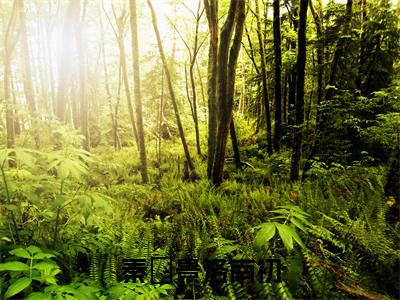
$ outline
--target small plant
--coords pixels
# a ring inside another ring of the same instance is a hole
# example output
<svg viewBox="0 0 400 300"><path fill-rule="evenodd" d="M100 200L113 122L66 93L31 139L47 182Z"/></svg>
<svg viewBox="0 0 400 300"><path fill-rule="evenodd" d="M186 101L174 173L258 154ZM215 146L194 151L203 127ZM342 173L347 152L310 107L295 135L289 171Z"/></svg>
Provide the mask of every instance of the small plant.
<svg viewBox="0 0 400 300"><path fill-rule="evenodd" d="M42 285L42 284L51 285L57 285L57 280L56 275L60 273L61 271L57 264L51 258L55 256L54 254L44 252L39 248L35 246L30 246L25 249L23 248L18 248L10 251L9 253L13 255L15 259L4 263L0 263L0 272L7 272L9 279L6 284L8 287L4 295L6 299L18 294L24 290L29 291L28 287L32 290L33 282L35 281ZM19 258L25 260L25 262L21 262L15 258Z"/></svg>
<svg viewBox="0 0 400 300"><path fill-rule="evenodd" d="M274 221L270 222L264 223L256 227L260 229L257 234L254 241L254 248L259 249L269 244L269 241L273 239L277 231L282 242L284 246L288 252L294 249L294 245L293 240L300 246L305 249L305 245L298 234L295 229L297 228L305 232L305 227L309 223L307 219L309 215L302 210L296 206L279 206L277 210L271 211L277 215L273 217L272 216L271 220L282 220L283 223Z"/></svg>

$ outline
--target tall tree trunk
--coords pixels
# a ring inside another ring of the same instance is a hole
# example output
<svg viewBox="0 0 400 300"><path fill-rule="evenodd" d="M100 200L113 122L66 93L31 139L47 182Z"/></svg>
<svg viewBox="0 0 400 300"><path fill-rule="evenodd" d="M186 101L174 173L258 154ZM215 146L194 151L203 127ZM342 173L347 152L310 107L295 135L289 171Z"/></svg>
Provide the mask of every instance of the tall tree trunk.
<svg viewBox="0 0 400 300"><path fill-rule="evenodd" d="M358 71L356 81L356 87L361 91L362 87L363 67L366 61L365 36L365 24L367 20L367 5L366 0L361 0L361 12L362 10L361 19L361 25L360 46L360 50L358 67Z"/></svg>
<svg viewBox="0 0 400 300"><path fill-rule="evenodd" d="M136 0L130 0L130 19L132 39L133 66L134 76L134 86L136 115L137 121L137 126L139 142L139 148L141 164L141 174L143 183L148 183L147 164L144 131L143 126L142 105L140 79L139 53L138 38L137 19L136 4Z"/></svg>
<svg viewBox="0 0 400 300"><path fill-rule="evenodd" d="M207 92L208 96L208 149L207 172L208 178L211 179L211 174L214 161L214 156L216 144L217 126L217 79L218 43L218 0L204 0L204 4L209 27L210 37L208 59L208 88Z"/></svg>
<svg viewBox="0 0 400 300"><path fill-rule="evenodd" d="M200 7L201 0L199 0L196 17L195 34L194 39L194 43L193 48L191 52L191 57L189 70L191 86L192 91L193 107L193 114L195 130L196 143L196 147L198 155L200 156L202 155L201 151L200 142L199 127L198 123L197 104L197 98L195 82L194 67L195 69L197 56L200 49L201 45L198 40L199 36L199 28L200 22L203 12L200 11Z"/></svg>
<svg viewBox="0 0 400 300"><path fill-rule="evenodd" d="M50 0L48 3L48 12L45 25L45 31L46 41L45 45L46 49L46 55L48 59L47 62L48 69L49 79L51 94L51 111L52 115L56 115L57 103L57 96L55 84L55 80L53 70L54 65L53 58L53 53L51 47L52 21L51 23L52 19L51 15L52 11L52 5Z"/></svg>
<svg viewBox="0 0 400 300"><path fill-rule="evenodd" d="M283 94L283 108L282 106L283 114L283 123L286 124L287 122L287 105L288 87L287 89L288 81L288 73L286 68L285 71L284 79Z"/></svg>
<svg viewBox="0 0 400 300"><path fill-rule="evenodd" d="M127 68L126 57L125 47L124 43L125 19L126 16L124 11L120 17L115 16L116 21L118 29L118 45L120 52L120 63L121 67L125 93L127 101L128 110L130 118L132 129L136 144L140 152L139 143L139 139L138 134L133 107L131 94L129 84Z"/></svg>
<svg viewBox="0 0 400 300"><path fill-rule="evenodd" d="M159 164L159 168L161 165L161 149L162 131L162 127L164 115L163 116L164 98L164 70L162 67L161 74L161 90L160 101L158 119L158 140L157 159Z"/></svg>
<svg viewBox="0 0 400 300"><path fill-rule="evenodd" d="M24 0L16 1L19 5L19 14L21 25L21 35L22 53L24 64L24 90L30 114L33 117L36 111L35 97L33 84L32 77L29 52L29 47L27 35L26 16L24 4Z"/></svg>
<svg viewBox="0 0 400 300"><path fill-rule="evenodd" d="M73 59L72 55L73 51L72 45L73 43L73 26L76 21L79 20L79 0L71 0L68 7L64 20L63 37L65 42L60 50L61 51L60 55L58 73L58 92L56 104L56 115L59 121L65 122L65 114L68 100L67 93L70 86L71 70L73 63L72 61Z"/></svg>
<svg viewBox="0 0 400 300"><path fill-rule="evenodd" d="M312 164L312 160L317 153L318 152L318 148L320 136L320 105L322 101L323 97L323 78L324 74L323 59L324 55L323 54L324 49L322 31L322 26L321 19L319 15L315 10L311 0L310 2L310 8L316 27L317 36L318 40L317 49L317 62L318 66L317 83L317 107L315 121L316 124L315 127L314 139L309 156L305 164L303 169L302 180L306 179L306 172L310 169ZM322 3L319 4L322 6Z"/></svg>
<svg viewBox="0 0 400 300"><path fill-rule="evenodd" d="M281 41L280 18L280 0L273 0L273 12L274 18L273 22L274 42L275 64L275 116L274 139L274 146L275 150L280 150L281 130L282 117L281 84L281 70L282 66L281 47Z"/></svg>
<svg viewBox="0 0 400 300"><path fill-rule="evenodd" d="M302 136L302 127L304 120L304 86L305 76L306 54L306 30L307 20L308 0L300 0L300 11L298 37L298 50L296 70L297 77L296 88L296 126L294 130L294 137L293 152L291 162L290 179L292 182L298 180L299 174L299 168L301 156Z"/></svg>
<svg viewBox="0 0 400 300"><path fill-rule="evenodd" d="M219 117L217 128L217 140L214 157L214 164L212 170L212 180L214 184L219 185L223 179L223 172L227 139L232 120L233 99L234 95L236 66L237 60L240 49L243 32L245 17L245 0L231 1L227 18L224 25L221 30L218 58L218 113ZM233 39L232 46L229 48L231 38L233 33L233 28L235 33Z"/></svg>
<svg viewBox="0 0 400 300"><path fill-rule="evenodd" d="M79 70L79 91L80 107L79 111L80 121L80 126L83 134L85 138L84 142L84 146L85 150L89 150L90 146L90 139L88 121L88 100L86 94L86 86L85 57L83 41L83 26L86 10L87 0L85 0L83 5L82 16L79 20L77 24L75 24L75 34L77 45L78 56Z"/></svg>
<svg viewBox="0 0 400 300"><path fill-rule="evenodd" d="M261 60L262 87L264 103L264 107L266 116L267 134L267 151L270 156L272 153L272 129L271 120L270 107L267 86L267 78L265 61L264 42L261 29L261 18L260 16L258 0L255 0L255 10L257 21L257 35L259 43L259 49Z"/></svg>
<svg viewBox="0 0 400 300"><path fill-rule="evenodd" d="M4 37L4 72L4 95L6 118L7 148L13 148L15 141L14 114L14 107L13 100L11 96L10 88L11 80L11 61L13 52L18 39L18 34L20 33L15 34L16 18L17 2L14 3L10 19L8 23L6 31Z"/></svg>
<svg viewBox="0 0 400 300"><path fill-rule="evenodd" d="M295 113L296 94L296 84L297 80L296 71L296 65L295 65L291 68L290 73L288 79L289 90L288 95L288 125L294 125L296 121L295 120L296 111ZM297 32L298 30L298 6L297 1L292 0L292 17L293 15L292 23L294 31ZM296 48L296 42L294 39L290 41L290 48L294 51Z"/></svg>
<svg viewBox="0 0 400 300"><path fill-rule="evenodd" d="M234 160L236 168L236 169L240 170L241 168L241 164L240 153L237 138L234 121L233 116L232 119L230 127L230 134L232 145L233 150L234 154Z"/></svg>
<svg viewBox="0 0 400 300"><path fill-rule="evenodd" d="M146 0L151 12L153 27L156 35L157 41L158 46L163 65L167 81L169 91L174 110L179 133L188 166L191 171L194 171L195 167L191 158L189 151L184 134L183 128L180 117L176 100L175 94L173 89L171 76L169 70L166 59L160 35L158 28L156 16L154 9L152 5L151 0Z"/></svg>

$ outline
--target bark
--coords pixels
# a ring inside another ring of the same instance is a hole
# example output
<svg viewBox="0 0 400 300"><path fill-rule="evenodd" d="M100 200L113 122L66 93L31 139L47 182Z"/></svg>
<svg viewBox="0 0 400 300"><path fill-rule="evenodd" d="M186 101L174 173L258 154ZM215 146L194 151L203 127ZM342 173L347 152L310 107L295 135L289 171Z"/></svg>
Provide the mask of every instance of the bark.
<svg viewBox="0 0 400 300"><path fill-rule="evenodd" d="M317 62L318 66L317 83L317 108L315 120L316 123L315 128L314 140L311 149L310 154L304 166L303 171L302 180L305 180L307 171L311 168L312 160L318 151L320 134L320 105L322 101L323 97L323 78L324 74L323 61L323 53L324 49L322 31L322 25L320 16L316 12L311 0L309 4L316 28L316 31L318 40L317 49Z"/></svg>
<svg viewBox="0 0 400 300"><path fill-rule="evenodd" d="M139 148L141 164L141 174L143 183L148 183L147 164L146 153L143 124L142 107L140 76L139 54L138 37L137 19L136 4L136 0L130 0L130 19L132 39L133 66L134 76L134 84L135 102L137 125L138 134L139 142Z"/></svg>
<svg viewBox="0 0 400 300"><path fill-rule="evenodd" d="M78 23L75 26L75 34L77 46L78 55L79 71L79 91L80 107L79 111L80 121L79 123L83 134L85 138L84 143L84 149L88 151L90 147L90 140L88 120L88 100L86 94L86 86L85 57L83 41L83 26L85 15L87 0L85 0L83 6L83 11L82 16Z"/></svg>
<svg viewBox="0 0 400 300"><path fill-rule="evenodd" d="M126 17L125 11L123 11L121 15L118 17L114 14L117 25L118 32L117 33L118 46L120 51L120 64L122 72L122 75L127 103L132 129L136 144L136 145L139 150L139 139L136 124L131 94L129 84L128 76L126 59L126 55L124 41L124 36Z"/></svg>
<svg viewBox="0 0 400 300"><path fill-rule="evenodd" d="M267 86L267 78L265 61L264 42L262 35L261 28L261 19L259 9L258 1L255 1L255 10L257 21L257 33L259 44L259 49L261 60L262 87L264 103L264 107L266 116L267 134L267 151L270 156L272 153L272 129L271 120L270 107Z"/></svg>
<svg viewBox="0 0 400 300"><path fill-rule="evenodd" d="M101 51L103 64L103 68L105 83L105 88L108 102L110 111L111 122L112 128L112 134L113 140L114 150L120 149L121 147L120 141L118 136L118 132L117 113L118 107L115 107L115 114L112 102L112 97L109 84L108 77L105 48L104 39L104 33L103 24L100 18L101 30L102 28L101 35L101 47L102 47Z"/></svg>
<svg viewBox="0 0 400 300"><path fill-rule="evenodd" d="M280 150L281 130L282 117L281 84L281 70L282 66L281 45L280 15L280 0L273 0L273 12L274 18L273 22L274 42L275 64L275 116L274 139L274 146L275 150Z"/></svg>
<svg viewBox="0 0 400 300"><path fill-rule="evenodd" d="M158 118L158 144L157 155L159 166L160 168L161 164L161 151L162 129L163 119L164 95L164 71L162 68L161 73L161 89L160 102Z"/></svg>
<svg viewBox="0 0 400 300"><path fill-rule="evenodd" d="M196 17L195 34L195 38L191 58L189 70L191 86L192 90L193 108L193 114L195 130L196 143L196 147L198 155L200 156L202 155L201 151L200 142L199 127L198 123L197 104L197 98L195 82L194 70L196 63L197 55L202 45L199 45L198 35L200 22L203 12L200 11L200 0L199 2Z"/></svg>
<svg viewBox="0 0 400 300"><path fill-rule="evenodd" d="M48 61L48 70L50 86L51 94L51 111L53 115L56 115L57 103L57 96L55 84L55 80L53 71L53 67L54 63L52 58L53 54L51 47L51 38L50 40L51 34L51 16L50 18L51 12L51 2L49 2L49 14L45 32L46 32L46 45Z"/></svg>
<svg viewBox="0 0 400 300"><path fill-rule="evenodd" d="M299 174L299 168L301 155L302 137L302 127L304 120L304 85L305 75L306 53L306 32L307 18L308 0L300 0L300 6L298 38L298 50L296 70L297 77L296 88L296 126L294 130L293 152L292 155L291 162L290 179L292 182L298 180Z"/></svg>
<svg viewBox="0 0 400 300"><path fill-rule="evenodd" d="M211 173L214 162L214 155L216 143L217 125L217 71L218 49L218 0L204 0L204 4L209 28L210 35L208 59L208 87L207 91L208 97L208 149L207 172L208 178L211 178Z"/></svg>
<svg viewBox="0 0 400 300"><path fill-rule="evenodd" d="M288 124L290 125L294 125L295 123L295 116L296 88L296 84L297 80L296 71L296 65L295 65L291 68L288 80L289 85L288 106ZM292 22L293 28L297 33L298 29L298 9L297 5L294 0L293 2L292 0ZM296 49L296 40L291 40L290 45L291 49L294 50Z"/></svg>
<svg viewBox="0 0 400 300"><path fill-rule="evenodd" d="M359 57L358 72L356 80L356 86L358 90L362 90L362 80L363 72L362 68L366 62L367 56L366 58L365 28L365 23L367 20L367 5L366 0L361 0L361 8L362 12L361 17L361 26L360 47L360 52Z"/></svg>
<svg viewBox="0 0 400 300"><path fill-rule="evenodd" d="M198 79L200 83L200 89L203 103L203 107L207 106L206 105L206 99L204 91L204 86L200 70L197 60L196 62L196 66L198 77Z"/></svg>
<svg viewBox="0 0 400 300"><path fill-rule="evenodd" d="M153 27L156 35L157 41L158 46L166 77L169 91L174 110L176 120L180 137L185 155L186 161L187 159L188 166L191 171L194 171L195 168L189 152L184 133L179 113L175 95L172 84L171 74L170 74L163 47L161 40L160 34L158 28L156 16L151 0L146 0L151 12Z"/></svg>
<svg viewBox="0 0 400 300"><path fill-rule="evenodd" d="M14 115L14 106L10 91L11 77L11 63L12 55L14 51L18 38L19 33L15 34L17 4L18 2L14 2L14 4L11 15L10 20L8 23L4 38L4 77L4 95L6 118L7 148L13 148L15 140Z"/></svg>
<svg viewBox="0 0 400 300"><path fill-rule="evenodd" d="M32 117L33 117L36 111L34 88L32 78L32 74L30 62L29 47L27 35L26 16L24 4L24 0L16 1L19 5L19 16L21 24L21 39L22 53L24 64L24 89L25 95L27 102L29 111Z"/></svg>
<svg viewBox="0 0 400 300"><path fill-rule="evenodd" d="M234 160L236 168L236 169L240 170L241 168L242 162L241 164L240 153L237 138L234 121L233 116L232 119L230 127L230 134L232 145L233 150L234 154Z"/></svg>
<svg viewBox="0 0 400 300"><path fill-rule="evenodd" d="M282 106L283 114L283 123L287 124L287 105L288 87L287 89L288 81L288 74L286 69L284 78L283 95L283 108Z"/></svg>
<svg viewBox="0 0 400 300"><path fill-rule="evenodd" d="M221 118L218 120L217 137L214 159L214 164L212 170L212 180L214 184L218 185L222 182L223 176L223 171L227 138L232 120L233 99L234 95L235 79L236 65L238 56L240 49L243 32L245 16L245 0L231 1L231 2L226 22L221 30L218 60L218 114ZM233 31L233 28L235 32L231 48L227 47L230 43Z"/></svg>

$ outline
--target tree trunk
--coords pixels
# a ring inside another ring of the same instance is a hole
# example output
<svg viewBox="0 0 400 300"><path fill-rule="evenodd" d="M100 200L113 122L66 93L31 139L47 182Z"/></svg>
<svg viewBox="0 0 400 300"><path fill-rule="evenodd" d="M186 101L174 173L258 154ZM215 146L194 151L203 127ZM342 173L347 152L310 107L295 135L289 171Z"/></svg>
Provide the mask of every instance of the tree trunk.
<svg viewBox="0 0 400 300"><path fill-rule="evenodd" d="M100 18L101 30L101 51L103 64L103 68L105 84L105 89L109 106L111 119L113 143L114 147L114 150L120 149L121 147L118 136L117 110L117 106L115 109L115 114L112 102L112 97L109 84L108 77L105 48L104 39L104 30L102 22Z"/></svg>
<svg viewBox="0 0 400 300"><path fill-rule="evenodd" d="M13 52L18 39L18 33L14 34L16 21L17 2L14 3L10 19L8 23L4 39L4 79L4 95L6 118L7 148L13 148L15 141L14 114L14 106L10 91L11 77L11 61Z"/></svg>
<svg viewBox="0 0 400 300"><path fill-rule="evenodd" d="M80 126L83 134L85 138L84 143L84 149L88 151L90 147L90 139L88 121L88 100L86 94L86 82L85 61L85 57L83 41L83 26L85 15L86 10L87 0L85 0L83 6L83 11L82 16L75 26L75 34L76 38L78 55L79 71L79 89L80 107L79 111L80 121Z"/></svg>
<svg viewBox="0 0 400 300"><path fill-rule="evenodd" d="M240 49L245 17L245 0L230 1L231 2L226 22L221 30L218 60L218 115L220 116L217 127L217 139L214 157L214 164L212 170L212 180L214 184L218 185L222 182L223 176L223 171L227 138L232 120L233 99L234 95L236 65L238 56ZM233 28L235 32L231 48L228 47L232 36Z"/></svg>
<svg viewBox="0 0 400 300"><path fill-rule="evenodd" d="M296 111L295 113L296 91L296 84L297 80L296 71L296 65L294 65L291 69L289 74L288 81L289 86L288 105L288 125L294 125L296 121L295 122L295 117ZM292 23L294 31L298 32L298 7L296 1L292 1L292 12L293 18ZM296 49L296 42L295 40L291 40L290 45L291 49L294 50Z"/></svg>
<svg viewBox="0 0 400 300"><path fill-rule="evenodd" d="M271 120L270 107L267 86L267 78L265 60L264 45L264 41L262 36L260 15L258 1L255 1L255 10L257 21L257 33L259 44L259 49L261 60L262 87L264 103L264 107L266 115L267 135L267 151L270 156L272 153L272 131Z"/></svg>
<svg viewBox="0 0 400 300"><path fill-rule="evenodd" d="M283 109L282 107L283 113L283 123L286 124L287 124L287 102L288 90L287 86L288 82L288 73L286 68L285 71L284 81L283 92Z"/></svg>
<svg viewBox="0 0 400 300"><path fill-rule="evenodd" d="M115 17L117 23L118 31L118 45L120 52L120 63L121 67L125 93L127 101L128 110L130 118L132 129L136 144L136 145L139 150L139 140L134 113L131 94L130 91L128 76L126 61L126 57L124 41L125 12L124 11L120 17Z"/></svg>
<svg viewBox="0 0 400 300"><path fill-rule="evenodd" d="M208 97L208 149L207 172L208 178L211 179L211 174L214 161L214 154L216 145L217 123L217 79L218 41L218 4L217 0L204 0L204 4L208 21L210 36L208 59L208 87L207 91Z"/></svg>
<svg viewBox="0 0 400 300"><path fill-rule="evenodd" d="M274 18L273 23L274 41L275 63L275 116L274 139L274 147L277 151L280 149L281 131L282 116L281 91L281 70L282 66L281 49L281 41L280 18L280 0L273 0L273 12Z"/></svg>
<svg viewBox="0 0 400 300"><path fill-rule="evenodd" d="M179 133L181 140L186 159L190 170L193 172L195 168L189 152L189 151L184 134L183 128L180 117L176 100L175 94L173 89L171 76L169 70L166 59L160 35L158 28L157 21L154 9L152 5L151 0L146 0L151 12L153 27L156 35L157 41L158 46L163 65L167 81L169 91L174 110Z"/></svg>
<svg viewBox="0 0 400 300"><path fill-rule="evenodd" d="M162 131L163 117L164 97L164 69L162 69L161 72L161 90L160 101L158 119L158 141L157 158L159 165L160 168L161 166L161 149Z"/></svg>
<svg viewBox="0 0 400 300"><path fill-rule="evenodd" d="M361 8L362 12L361 19L361 25L360 46L360 50L358 67L358 71L356 81L356 85L357 89L361 91L362 87L362 83L363 69L362 69L366 61L366 57L365 32L365 23L367 20L367 5L366 0L361 0Z"/></svg>
<svg viewBox="0 0 400 300"><path fill-rule="evenodd" d="M317 107L315 121L316 123L315 128L314 139L309 156L305 164L303 169L302 180L305 180L307 171L311 168L313 158L318 152L318 148L320 136L320 105L322 101L323 97L323 78L324 74L323 59L323 53L324 49L322 31L322 26L320 17L315 10L311 0L310 2L310 8L316 27L317 36L318 40L317 49L317 62L318 66L317 83Z"/></svg>
<svg viewBox="0 0 400 300"><path fill-rule="evenodd" d="M291 162L290 179L292 182L298 180L299 174L299 168L301 156L302 136L302 127L304 120L304 84L305 76L306 54L306 30L307 20L308 0L300 0L300 11L298 37L298 49L296 73L297 74L296 91L296 126L294 130L294 135L293 152Z"/></svg>
<svg viewBox="0 0 400 300"><path fill-rule="evenodd" d="M141 91L140 80L139 51L138 40L137 18L136 7L136 0L130 0L130 19L132 39L133 66L134 76L134 85L135 101L137 124L139 143L139 148L141 164L141 174L143 183L148 183L147 164L145 144L143 124Z"/></svg>
<svg viewBox="0 0 400 300"><path fill-rule="evenodd" d="M22 53L24 64L24 89L25 95L27 102L29 111L32 117L33 117L36 111L35 98L32 76L30 61L29 52L29 48L27 35L26 16L24 4L24 0L21 0L16 2L19 3L19 14L21 25L21 35Z"/></svg>
<svg viewBox="0 0 400 300"><path fill-rule="evenodd" d="M241 164L240 153L237 138L234 121L233 116L232 119L230 127L230 134L232 145L233 150L234 154L234 160L236 168L236 169L240 170L241 168Z"/></svg>

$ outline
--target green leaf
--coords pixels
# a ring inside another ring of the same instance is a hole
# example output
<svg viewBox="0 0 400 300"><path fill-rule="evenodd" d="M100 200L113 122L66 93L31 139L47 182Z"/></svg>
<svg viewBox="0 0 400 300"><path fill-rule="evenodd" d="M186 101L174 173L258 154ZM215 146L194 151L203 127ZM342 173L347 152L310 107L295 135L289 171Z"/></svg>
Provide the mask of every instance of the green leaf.
<svg viewBox="0 0 400 300"><path fill-rule="evenodd" d="M5 296L7 298L9 298L17 294L23 290L31 284L32 280L28 278L24 277L19 279L9 286L8 290L6 291Z"/></svg>
<svg viewBox="0 0 400 300"><path fill-rule="evenodd" d="M35 254L41 252L41 249L35 246L30 246L25 249L28 250L31 254Z"/></svg>
<svg viewBox="0 0 400 300"><path fill-rule="evenodd" d="M22 248L16 248L18 249L11 250L9 253L18 257L30 259L31 258L31 254L30 256L29 252Z"/></svg>
<svg viewBox="0 0 400 300"><path fill-rule="evenodd" d="M42 270L47 270L56 269L59 267L53 262L40 262L34 265L33 264L33 269Z"/></svg>
<svg viewBox="0 0 400 300"><path fill-rule="evenodd" d="M10 153L14 152L13 151L13 149L1 149L0 152L0 167L3 167L6 162L7 161L12 160L10 156L9 158Z"/></svg>
<svg viewBox="0 0 400 300"><path fill-rule="evenodd" d="M260 226L262 226L258 233L257 234L254 241L254 246L257 248L261 248L263 245L267 245L269 241L270 240L274 237L276 230L276 224L278 224L273 222L271 223L265 223Z"/></svg>
<svg viewBox="0 0 400 300"><path fill-rule="evenodd" d="M306 248L299 235L298 234L292 227L288 226L287 225L287 229L288 231L296 242L304 249Z"/></svg>
<svg viewBox="0 0 400 300"><path fill-rule="evenodd" d="M291 212L289 210L285 209L276 209L278 210L274 210L270 211L272 212L283 215L287 215Z"/></svg>
<svg viewBox="0 0 400 300"><path fill-rule="evenodd" d="M41 259L55 257L55 255L48 253L41 252L36 254L35 254L33 258L36 259Z"/></svg>
<svg viewBox="0 0 400 300"><path fill-rule="evenodd" d="M52 300L52 299L51 295L46 294L44 293L38 292L34 292L30 294L29 294L27 298L25 299L28 300Z"/></svg>
<svg viewBox="0 0 400 300"><path fill-rule="evenodd" d="M295 218L291 218L290 220L292 224L304 232L306 232L306 230L302 223L298 220Z"/></svg>
<svg viewBox="0 0 400 300"><path fill-rule="evenodd" d="M25 271L29 270L29 266L26 264L21 262L15 261L11 262L8 262L0 264L0 271Z"/></svg>
<svg viewBox="0 0 400 300"><path fill-rule="evenodd" d="M35 159L29 152L29 150L19 148L15 149L15 154L18 161L22 164L27 166L28 167L34 167L35 163Z"/></svg>
<svg viewBox="0 0 400 300"><path fill-rule="evenodd" d="M288 251L291 251L293 248L293 241L291 233L288 228L291 228L287 225L277 223L276 226L278 230L280 236L285 247Z"/></svg>

